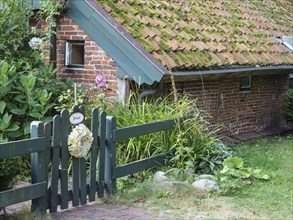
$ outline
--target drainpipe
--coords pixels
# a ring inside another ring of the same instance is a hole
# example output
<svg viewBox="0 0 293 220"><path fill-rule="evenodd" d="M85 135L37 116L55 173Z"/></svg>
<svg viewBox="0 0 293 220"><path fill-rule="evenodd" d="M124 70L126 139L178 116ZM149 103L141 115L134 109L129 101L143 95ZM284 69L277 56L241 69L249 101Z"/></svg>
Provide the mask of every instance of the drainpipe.
<svg viewBox="0 0 293 220"><path fill-rule="evenodd" d="M56 36L57 30L56 26L53 27L53 26L50 27L51 31L50 40L50 54L49 63L54 65L53 66L55 69L57 65L57 38ZM56 16L53 16L51 20L51 22L56 22Z"/></svg>
<svg viewBox="0 0 293 220"><path fill-rule="evenodd" d="M143 104L142 103L143 98L147 96L153 96L161 90L163 85L163 81L160 81L159 86L157 88L150 90L143 91L143 92L139 94L138 101L139 105Z"/></svg>

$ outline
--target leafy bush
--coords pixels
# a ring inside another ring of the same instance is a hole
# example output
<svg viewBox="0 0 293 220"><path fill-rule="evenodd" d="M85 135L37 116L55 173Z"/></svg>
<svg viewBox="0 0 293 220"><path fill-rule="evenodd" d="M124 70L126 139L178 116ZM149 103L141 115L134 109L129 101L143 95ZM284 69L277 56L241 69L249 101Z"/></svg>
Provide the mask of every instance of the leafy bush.
<svg viewBox="0 0 293 220"><path fill-rule="evenodd" d="M255 179L267 180L269 179L269 175L264 173L265 172L261 169L255 169L248 167L244 167L244 163L242 158L236 157L229 157L224 160L223 164L223 168L218 174L218 181L220 184L221 193L226 194L236 192L244 186L244 184L251 184L251 181Z"/></svg>
<svg viewBox="0 0 293 220"><path fill-rule="evenodd" d="M29 26L28 21L29 17L32 16L32 11L22 6L19 1L7 0L0 0L0 3L3 7L0 13L0 24L1 28L0 37L0 125L0 138L7 138L11 140L22 137L26 137L29 133L29 125L32 120L42 120L47 121L51 119L50 115L53 115L54 106L56 105L56 100L60 91L66 89L67 85L55 79L55 74L57 70L52 67L52 65L46 66L44 62L44 47L40 38L37 45L36 41L32 41L33 37L42 37L39 32L34 30Z"/></svg>
<svg viewBox="0 0 293 220"><path fill-rule="evenodd" d="M293 125L293 86L291 86L285 94L284 101L283 115L287 122L292 123Z"/></svg>

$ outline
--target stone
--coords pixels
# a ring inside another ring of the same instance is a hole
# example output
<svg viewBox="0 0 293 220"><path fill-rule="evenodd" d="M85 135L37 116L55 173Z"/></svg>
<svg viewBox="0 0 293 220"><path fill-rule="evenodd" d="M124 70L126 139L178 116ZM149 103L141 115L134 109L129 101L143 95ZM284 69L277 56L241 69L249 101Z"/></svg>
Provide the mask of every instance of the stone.
<svg viewBox="0 0 293 220"><path fill-rule="evenodd" d="M205 191L207 190L211 190L218 191L219 189L219 188L218 184L214 181L207 179L202 179L198 180L192 183L192 186L197 189Z"/></svg>
<svg viewBox="0 0 293 220"><path fill-rule="evenodd" d="M205 174L201 174L203 175L199 175L199 179L204 179L215 180L215 176L213 175Z"/></svg>
<svg viewBox="0 0 293 220"><path fill-rule="evenodd" d="M154 179L153 183L154 185L154 189L157 190L167 191L173 189L183 189L181 188L186 187L186 184L182 182L178 181L174 181L169 178L166 175L165 177L165 172L159 171L157 171L154 175Z"/></svg>
<svg viewBox="0 0 293 220"><path fill-rule="evenodd" d="M190 174L194 174L194 169L190 168L187 168L185 171L185 172Z"/></svg>
<svg viewBox="0 0 293 220"><path fill-rule="evenodd" d="M154 182L162 181L166 180L170 180L169 179L166 175L165 177L165 172L161 171L157 171L154 175Z"/></svg>

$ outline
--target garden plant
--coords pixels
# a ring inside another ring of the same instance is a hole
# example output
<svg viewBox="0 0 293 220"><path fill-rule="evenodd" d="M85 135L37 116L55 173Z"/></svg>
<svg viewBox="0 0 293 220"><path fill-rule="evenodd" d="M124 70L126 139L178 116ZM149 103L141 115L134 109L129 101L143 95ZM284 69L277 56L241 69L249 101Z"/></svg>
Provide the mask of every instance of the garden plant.
<svg viewBox="0 0 293 220"><path fill-rule="evenodd" d="M10 141L20 139L29 138L30 124L33 120L51 121L54 112L54 108L57 104L57 99L61 91L67 88L67 84L56 79L56 69L51 65L46 64L44 60L46 53L45 43L51 34L50 30L40 30L30 27L28 22L31 17L40 21L41 18L46 18L48 22L53 15L59 14L60 6L54 1L48 0L42 1L42 5L41 10L37 13L30 9L22 6L27 2L11 0L0 0L0 25L1 29L0 34L0 141ZM14 180L21 169L23 176L29 176L29 168L28 156L4 159L0 159L1 186L1 190L11 187ZM55 25L52 21L50 25Z"/></svg>

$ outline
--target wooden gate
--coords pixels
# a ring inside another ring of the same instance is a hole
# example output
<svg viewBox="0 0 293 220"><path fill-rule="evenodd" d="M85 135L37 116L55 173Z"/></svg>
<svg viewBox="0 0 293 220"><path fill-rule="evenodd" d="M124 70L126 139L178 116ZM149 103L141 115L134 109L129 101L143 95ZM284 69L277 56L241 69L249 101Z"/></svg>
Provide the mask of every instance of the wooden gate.
<svg viewBox="0 0 293 220"><path fill-rule="evenodd" d="M55 116L53 120L52 138L51 159L50 169L48 181L48 207L51 213L56 212L59 204L61 209L67 209L68 207L69 201L72 201L72 206L78 206L81 204L85 204L89 201L95 201L96 195L99 197L103 197L104 193L104 181L105 141L106 114L103 112L99 115L97 109L93 109L91 117L91 131L93 134L93 142L89 154L88 159L71 157L68 150L68 146L67 142L70 129L69 118L69 111L63 110L59 116ZM83 107L74 106L72 111L84 111Z"/></svg>

